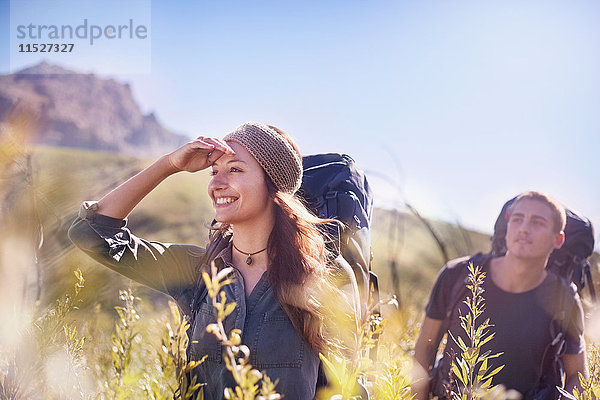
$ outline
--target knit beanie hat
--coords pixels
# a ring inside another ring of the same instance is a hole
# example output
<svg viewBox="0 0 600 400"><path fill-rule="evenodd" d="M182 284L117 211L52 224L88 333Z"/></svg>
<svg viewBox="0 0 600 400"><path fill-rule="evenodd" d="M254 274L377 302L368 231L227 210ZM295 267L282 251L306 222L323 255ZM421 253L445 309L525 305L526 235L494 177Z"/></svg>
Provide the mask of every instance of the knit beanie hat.
<svg viewBox="0 0 600 400"><path fill-rule="evenodd" d="M301 156L297 153L291 144L279 133L266 125L256 122L248 122L241 125L224 137L224 141L236 142L245 148L258 162L270 178L278 190L286 193L293 194L298 190L301 184L303 171Z"/></svg>

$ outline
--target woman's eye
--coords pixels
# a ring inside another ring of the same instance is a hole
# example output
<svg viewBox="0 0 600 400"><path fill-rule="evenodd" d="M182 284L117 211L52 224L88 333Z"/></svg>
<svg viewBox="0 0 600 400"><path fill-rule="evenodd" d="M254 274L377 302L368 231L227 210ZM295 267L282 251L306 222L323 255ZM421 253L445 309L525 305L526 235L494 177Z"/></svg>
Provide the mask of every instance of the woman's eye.
<svg viewBox="0 0 600 400"><path fill-rule="evenodd" d="M210 177L211 176L215 176L217 173L217 171L213 170L209 172Z"/></svg>
<svg viewBox="0 0 600 400"><path fill-rule="evenodd" d="M235 167L231 167L230 172L241 172L241 170L240 169Z"/></svg>

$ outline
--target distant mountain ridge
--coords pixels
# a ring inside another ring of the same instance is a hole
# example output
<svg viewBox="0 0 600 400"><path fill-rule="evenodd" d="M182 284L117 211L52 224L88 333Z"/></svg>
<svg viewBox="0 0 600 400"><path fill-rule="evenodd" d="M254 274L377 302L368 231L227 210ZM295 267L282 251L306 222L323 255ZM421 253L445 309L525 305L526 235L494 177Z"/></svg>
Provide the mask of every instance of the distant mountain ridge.
<svg viewBox="0 0 600 400"><path fill-rule="evenodd" d="M161 125L154 114L143 115L134 97L128 84L102 78L92 74L84 74L67 70L59 66L44 62L10 75L0 75L0 123L5 123L17 113L22 113L36 120L34 132L30 132L32 143L107 151L138 155L157 155L173 149L190 140L186 136L173 133Z"/></svg>

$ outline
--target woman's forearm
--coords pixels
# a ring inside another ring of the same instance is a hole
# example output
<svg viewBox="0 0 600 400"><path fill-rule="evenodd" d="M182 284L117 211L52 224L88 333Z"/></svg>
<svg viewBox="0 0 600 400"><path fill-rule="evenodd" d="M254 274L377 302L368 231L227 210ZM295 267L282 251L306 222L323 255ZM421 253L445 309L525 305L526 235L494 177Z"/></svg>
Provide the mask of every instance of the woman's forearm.
<svg viewBox="0 0 600 400"><path fill-rule="evenodd" d="M114 218L125 219L140 201L166 178L174 173L179 171L169 161L166 155L157 160L151 165L122 184L103 197L98 203L98 208L97 212Z"/></svg>
<svg viewBox="0 0 600 400"><path fill-rule="evenodd" d="M151 165L103 197L98 203L97 212L110 217L122 219L126 218L142 199L167 177L179 171L196 172L208 168L224 154L235 154L233 150L224 142L218 139L201 136L185 144L174 151L161 157Z"/></svg>

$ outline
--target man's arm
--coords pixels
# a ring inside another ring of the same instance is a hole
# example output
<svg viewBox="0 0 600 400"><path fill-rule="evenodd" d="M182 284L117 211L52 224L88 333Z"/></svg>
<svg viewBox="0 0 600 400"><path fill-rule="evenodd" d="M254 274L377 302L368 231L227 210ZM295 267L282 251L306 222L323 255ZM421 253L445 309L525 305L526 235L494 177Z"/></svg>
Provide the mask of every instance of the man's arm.
<svg viewBox="0 0 600 400"><path fill-rule="evenodd" d="M582 353L574 354L567 354L563 355L562 360L566 376L566 381L565 388L571 393L574 387L581 389L579 382L578 373L581 373L587 380L588 376L588 372L586 362L586 354L584 350Z"/></svg>
<svg viewBox="0 0 600 400"><path fill-rule="evenodd" d="M573 305L569 313L569 322L567 326L566 339L566 352L561 358L565 372L566 377L565 387L567 391L572 392L574 387L580 388L578 374L579 372L587 379L589 374L587 369L586 360L586 354L585 350L586 346L584 336L584 314L580 298L572 284L571 288L574 298Z"/></svg>
<svg viewBox="0 0 600 400"><path fill-rule="evenodd" d="M443 320L438 320L425 317L415 347L415 351L414 358L416 362L413 367L414 372L412 388L416 395L415 400L427 400L430 387L429 374L434 362L437 351L443 332L441 332Z"/></svg>

